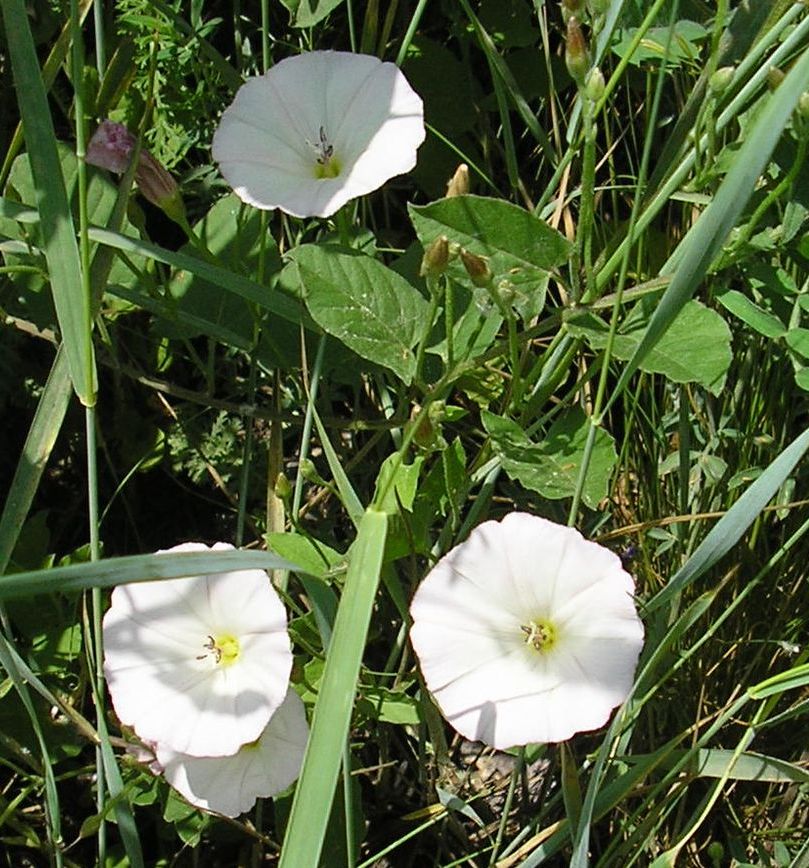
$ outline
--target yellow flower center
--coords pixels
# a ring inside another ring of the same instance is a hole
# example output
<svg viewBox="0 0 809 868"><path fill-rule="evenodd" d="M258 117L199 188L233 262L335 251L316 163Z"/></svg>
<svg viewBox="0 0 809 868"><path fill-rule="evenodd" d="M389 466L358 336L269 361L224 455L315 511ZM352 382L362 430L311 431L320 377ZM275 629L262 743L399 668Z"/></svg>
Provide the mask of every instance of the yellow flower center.
<svg viewBox="0 0 809 868"><path fill-rule="evenodd" d="M210 655L214 656L216 664L226 667L230 666L238 660L240 655L240 647L238 639L234 636L230 634L224 634L217 636L209 635L203 646L207 653L196 657L201 660Z"/></svg>
<svg viewBox="0 0 809 868"><path fill-rule="evenodd" d="M530 620L527 624L522 624L520 628L524 636L525 644L531 646L536 650L542 652L549 652L555 644L557 637L556 629L553 623L544 619Z"/></svg>
<svg viewBox="0 0 809 868"><path fill-rule="evenodd" d="M333 157L317 159L315 170L315 177L319 179L329 179L338 177L340 174L340 166L338 161Z"/></svg>

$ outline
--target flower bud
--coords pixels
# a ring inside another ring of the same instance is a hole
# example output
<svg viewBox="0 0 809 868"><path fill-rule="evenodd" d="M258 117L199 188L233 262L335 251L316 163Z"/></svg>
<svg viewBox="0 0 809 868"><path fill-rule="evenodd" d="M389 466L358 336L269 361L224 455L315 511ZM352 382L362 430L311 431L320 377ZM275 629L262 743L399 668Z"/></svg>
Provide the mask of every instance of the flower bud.
<svg viewBox="0 0 809 868"><path fill-rule="evenodd" d="M770 90L774 92L786 76L783 71L777 67L770 67L767 74L767 83Z"/></svg>
<svg viewBox="0 0 809 868"><path fill-rule="evenodd" d="M568 19L566 37L565 61L569 73L577 84L582 85L589 68L588 49L579 21L573 16Z"/></svg>
<svg viewBox="0 0 809 868"><path fill-rule="evenodd" d="M598 66L594 66L590 71L587 76L585 84L585 95L591 102L596 103L602 98L605 92L605 82L603 74Z"/></svg>
<svg viewBox="0 0 809 868"><path fill-rule="evenodd" d="M493 275L486 258L471 253L461 248L460 256L465 269L471 280L474 285L480 287L486 287L490 285L493 279Z"/></svg>
<svg viewBox="0 0 809 868"><path fill-rule="evenodd" d="M171 218L177 221L185 220L185 211L177 183L169 173L151 154L148 150L141 148L135 173L135 180L139 190L145 198L161 209ZM88 143L84 160L89 164L120 174L126 173L136 147L136 139L124 125L108 120L103 120Z"/></svg>
<svg viewBox="0 0 809 868"><path fill-rule="evenodd" d="M804 91L799 98L797 110L800 117L805 120L809 120L809 91Z"/></svg>
<svg viewBox="0 0 809 868"><path fill-rule="evenodd" d="M561 9L564 22L567 23L572 16L580 17L584 9L584 5L583 0L562 0Z"/></svg>
<svg viewBox="0 0 809 868"><path fill-rule="evenodd" d="M468 193L470 188L469 177L469 170L467 164L461 163L458 167L447 185L446 197L456 197Z"/></svg>
<svg viewBox="0 0 809 868"><path fill-rule="evenodd" d="M446 269L449 261L449 243L448 239L445 235L441 235L431 243L424 253L420 268L420 276L429 276L436 277L443 273Z"/></svg>
<svg viewBox="0 0 809 868"><path fill-rule="evenodd" d="M177 183L167 170L146 150L141 150L135 176L135 180L139 190L146 199L161 209L172 219L183 219L185 212Z"/></svg>
<svg viewBox="0 0 809 868"><path fill-rule="evenodd" d="M726 66L715 71L709 80L709 88L712 93L719 95L730 85L735 73L735 67L731 66Z"/></svg>
<svg viewBox="0 0 809 868"><path fill-rule="evenodd" d="M287 501L292 496L293 490L290 482L284 473L281 472L277 475L274 487L274 493L276 497L283 501Z"/></svg>
<svg viewBox="0 0 809 868"><path fill-rule="evenodd" d="M108 120L103 120L90 139L86 149L85 160L88 164L114 172L122 175L128 168L136 143L136 139L124 125Z"/></svg>

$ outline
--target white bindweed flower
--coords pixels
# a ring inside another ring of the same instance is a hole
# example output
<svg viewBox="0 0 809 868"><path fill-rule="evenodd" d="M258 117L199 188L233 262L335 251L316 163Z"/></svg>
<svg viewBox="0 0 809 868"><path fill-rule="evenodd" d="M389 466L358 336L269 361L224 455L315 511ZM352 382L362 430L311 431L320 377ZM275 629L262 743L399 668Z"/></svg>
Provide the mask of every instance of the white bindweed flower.
<svg viewBox="0 0 809 868"><path fill-rule="evenodd" d="M502 749L535 742L558 742L605 724L612 709L628 697L643 639L643 627L633 603L634 580L622 569L620 559L606 548L583 539L577 531L529 514L514 512L500 521L486 521L471 532L470 537L440 560L419 586L411 605L413 624L410 635L427 685L448 722L465 737Z"/></svg>
<svg viewBox="0 0 809 868"><path fill-rule="evenodd" d="M116 587L102 625L105 651L104 670L115 711L122 723L131 726L142 740L161 744L194 756L222 756L235 754L242 745L256 740L286 696L292 661L285 609L264 571L255 569L128 585ZM169 551L205 551L209 547L198 543L185 543ZM232 549L228 544L215 544L214 550Z"/></svg>
<svg viewBox="0 0 809 868"><path fill-rule="evenodd" d="M155 745L155 753L165 779L191 803L198 807L234 818L251 809L258 797L272 797L287 788L299 775L308 735L308 729L303 703L294 690L290 688L280 708L275 712L258 740L245 745L233 756L215 757L194 757L174 751L160 744Z"/></svg>
<svg viewBox="0 0 809 868"><path fill-rule="evenodd" d="M226 180L242 200L264 210L278 208L296 217L329 216L350 200L377 189L390 178L408 171L416 164L416 150L425 138L422 101L395 65L367 55L330 51L314 51L282 60L262 76L247 80L224 113L213 139L212 154Z"/></svg>

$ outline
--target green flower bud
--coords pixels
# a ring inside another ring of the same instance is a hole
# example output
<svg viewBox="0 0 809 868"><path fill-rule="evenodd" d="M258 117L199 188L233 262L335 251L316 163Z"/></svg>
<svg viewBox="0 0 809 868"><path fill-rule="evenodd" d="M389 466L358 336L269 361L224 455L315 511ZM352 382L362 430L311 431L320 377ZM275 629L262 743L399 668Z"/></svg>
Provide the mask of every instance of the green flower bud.
<svg viewBox="0 0 809 868"><path fill-rule="evenodd" d="M783 71L776 67L770 67L767 74L767 83L770 90L774 92L786 76Z"/></svg>
<svg viewBox="0 0 809 868"><path fill-rule="evenodd" d="M801 118L809 121L809 91L804 91L799 98L797 110Z"/></svg>
<svg viewBox="0 0 809 868"><path fill-rule="evenodd" d="M596 103L603 97L605 90L605 82L603 74L598 66L594 66L590 71L587 76L585 84L585 95L591 102Z"/></svg>
<svg viewBox="0 0 809 868"><path fill-rule="evenodd" d="M735 67L731 66L726 66L715 71L709 80L709 88L712 93L717 94L721 94L731 83L735 73Z"/></svg>
<svg viewBox="0 0 809 868"><path fill-rule="evenodd" d="M449 261L449 243L448 239L445 235L441 235L430 244L423 256L420 268L420 275L436 277L443 273L446 269Z"/></svg>
<svg viewBox="0 0 809 868"><path fill-rule="evenodd" d="M460 256L465 269L471 280L474 285L480 287L486 287L490 285L493 279L493 275L486 258L471 253L461 248Z"/></svg>

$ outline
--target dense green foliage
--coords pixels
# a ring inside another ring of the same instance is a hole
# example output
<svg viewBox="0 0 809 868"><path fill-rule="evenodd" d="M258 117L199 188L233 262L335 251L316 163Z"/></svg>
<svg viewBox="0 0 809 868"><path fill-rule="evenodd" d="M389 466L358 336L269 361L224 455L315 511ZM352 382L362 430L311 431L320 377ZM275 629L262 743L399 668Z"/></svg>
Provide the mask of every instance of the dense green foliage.
<svg viewBox="0 0 809 868"><path fill-rule="evenodd" d="M804 3L739 0L431 0L267 0L263 2L2 0L0 120L0 493L0 854L5 864L124 865L156 865L317 864L323 836L323 866L577 865L804 866L809 865L807 743L809 616L804 453L809 441L809 10ZM189 539L271 549L302 568L273 578L284 590L295 654L293 683L309 709L326 696L300 787L341 780L293 810L293 788L234 822L196 810L124 751L128 734L99 696L100 617L111 585L149 570L150 560L118 562ZM424 687L407 638L407 602L430 566L477 525L516 508L572 525L618 552L633 575L647 637L633 694L604 730L504 754L464 740L444 724ZM245 206L226 185L210 155L212 132L241 82L284 58L313 48L364 52L398 64L424 102L428 134L415 169L326 219L300 219ZM102 118L124 122L178 181L188 219L174 222L123 179L76 159ZM488 266L483 280L456 255L434 274L419 266L442 236ZM578 75L564 19L572 9L582 20L587 52ZM446 185L461 162L470 169L470 193L445 199ZM344 600L371 623L346 623Z"/></svg>

